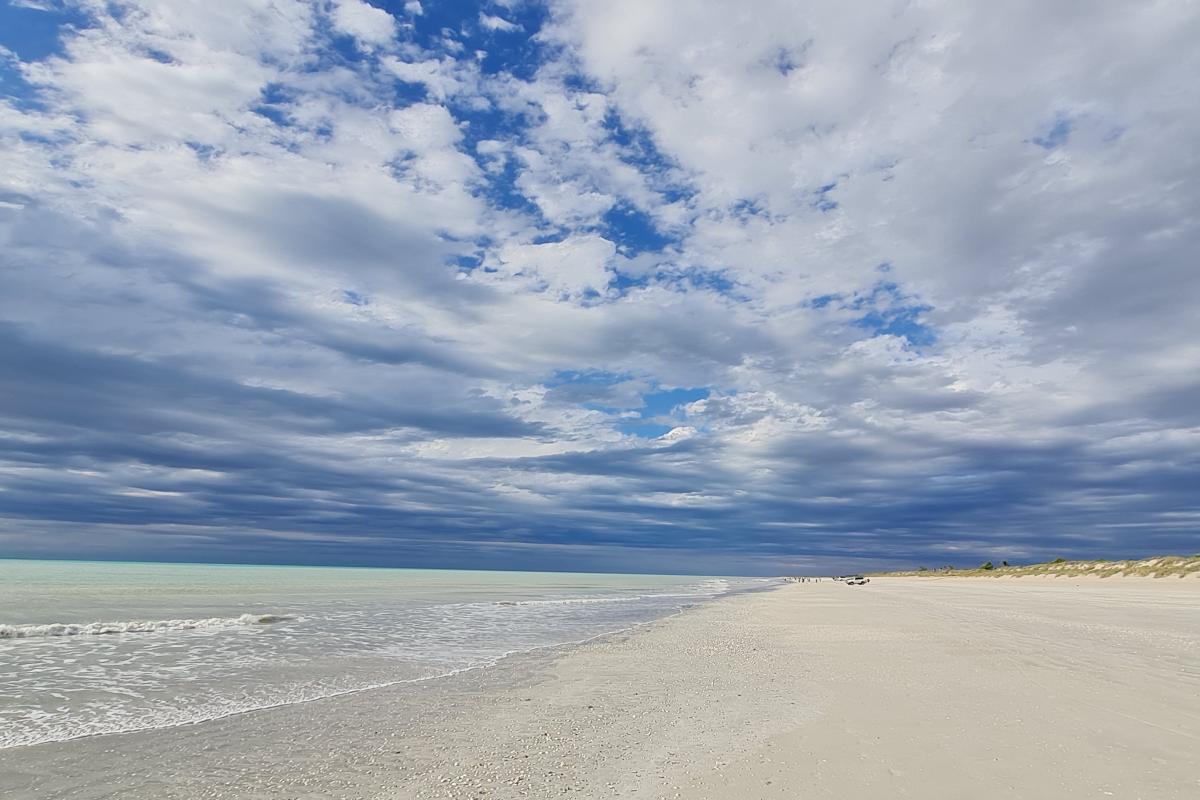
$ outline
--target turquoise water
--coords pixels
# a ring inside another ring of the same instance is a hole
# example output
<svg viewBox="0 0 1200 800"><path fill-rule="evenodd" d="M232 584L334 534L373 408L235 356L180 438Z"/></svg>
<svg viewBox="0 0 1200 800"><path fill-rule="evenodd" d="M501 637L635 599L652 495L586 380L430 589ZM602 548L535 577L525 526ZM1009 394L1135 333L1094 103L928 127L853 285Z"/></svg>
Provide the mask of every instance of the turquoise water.
<svg viewBox="0 0 1200 800"><path fill-rule="evenodd" d="M422 680L495 663L508 654L582 640L658 618L719 594L762 584L752 579L633 575L0 560L0 748L100 734L189 723L407 681L418 691Z"/></svg>

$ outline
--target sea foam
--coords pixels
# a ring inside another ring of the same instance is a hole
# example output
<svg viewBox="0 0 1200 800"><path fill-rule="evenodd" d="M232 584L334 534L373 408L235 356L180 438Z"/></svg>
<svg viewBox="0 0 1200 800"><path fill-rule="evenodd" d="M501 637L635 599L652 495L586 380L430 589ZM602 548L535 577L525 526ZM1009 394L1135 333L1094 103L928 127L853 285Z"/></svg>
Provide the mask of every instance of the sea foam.
<svg viewBox="0 0 1200 800"><path fill-rule="evenodd" d="M721 578L199 565L92 564L0 561L0 681L0 749L106 734L197 723L243 713L403 683L419 694L423 681L491 666L512 655L579 642L658 619L730 588Z"/></svg>
<svg viewBox="0 0 1200 800"><path fill-rule="evenodd" d="M110 622L30 624L0 624L0 639L14 639L71 636L80 636L189 630L194 629L234 628L251 625L269 624L286 620L290 617L268 614L243 614L235 617L218 617L199 619L142 620Z"/></svg>

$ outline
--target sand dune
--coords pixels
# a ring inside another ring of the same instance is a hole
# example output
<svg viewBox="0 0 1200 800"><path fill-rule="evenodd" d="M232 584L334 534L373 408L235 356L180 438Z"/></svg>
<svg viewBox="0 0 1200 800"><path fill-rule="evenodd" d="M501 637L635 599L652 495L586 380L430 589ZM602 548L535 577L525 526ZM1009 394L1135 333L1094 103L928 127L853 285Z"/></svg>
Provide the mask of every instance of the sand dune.
<svg viewBox="0 0 1200 800"><path fill-rule="evenodd" d="M892 577L979 577L1002 578L1051 577L1073 578L1082 577L1105 578L1177 578L1200 579L1200 555L1190 556L1162 556L1133 560L1070 560L1060 559L1050 562L1009 566L1001 562L988 562L988 566L964 569L949 567L880 573L875 574Z"/></svg>

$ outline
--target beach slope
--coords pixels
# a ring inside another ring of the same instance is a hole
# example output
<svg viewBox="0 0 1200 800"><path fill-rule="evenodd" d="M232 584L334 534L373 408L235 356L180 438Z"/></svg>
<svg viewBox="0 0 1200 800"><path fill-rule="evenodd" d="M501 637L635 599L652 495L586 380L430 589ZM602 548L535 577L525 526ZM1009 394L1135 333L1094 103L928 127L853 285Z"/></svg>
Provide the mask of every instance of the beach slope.
<svg viewBox="0 0 1200 800"><path fill-rule="evenodd" d="M855 588L834 582L796 584L708 603L672 618L573 648L515 658L498 667L439 681L418 691L395 687L172 729L102 737L0 751L0 795L15 798L368 798L665 797L731 799L860 797L983 798L1192 798L1200 796L1200 582L1169 579L950 581L892 578Z"/></svg>

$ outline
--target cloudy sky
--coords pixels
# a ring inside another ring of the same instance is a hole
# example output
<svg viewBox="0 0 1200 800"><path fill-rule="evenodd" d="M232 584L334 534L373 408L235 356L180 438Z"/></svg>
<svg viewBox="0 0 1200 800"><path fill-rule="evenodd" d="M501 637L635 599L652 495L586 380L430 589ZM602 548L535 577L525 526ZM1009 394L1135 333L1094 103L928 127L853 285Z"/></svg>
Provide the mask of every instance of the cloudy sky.
<svg viewBox="0 0 1200 800"><path fill-rule="evenodd" d="M459 2L350 0L0 0L0 555L757 573L879 564L911 565L1200 551L1200 8L1190 0L1011 2L605 0Z"/></svg>

